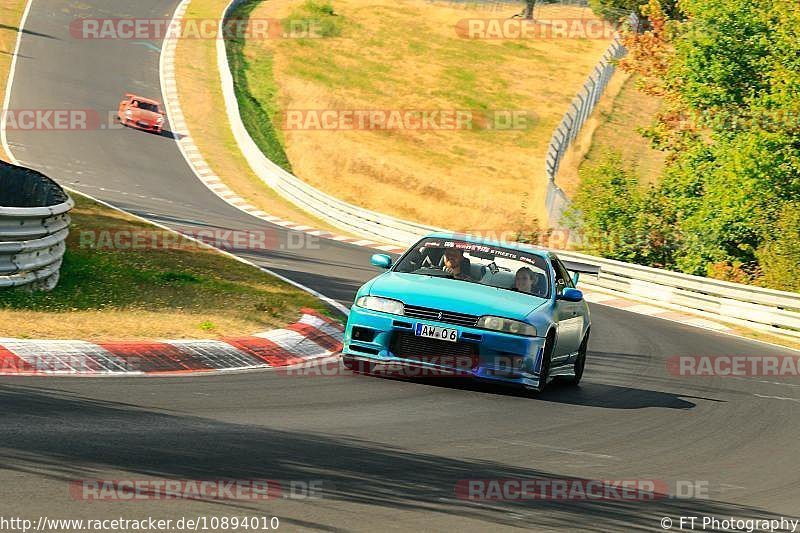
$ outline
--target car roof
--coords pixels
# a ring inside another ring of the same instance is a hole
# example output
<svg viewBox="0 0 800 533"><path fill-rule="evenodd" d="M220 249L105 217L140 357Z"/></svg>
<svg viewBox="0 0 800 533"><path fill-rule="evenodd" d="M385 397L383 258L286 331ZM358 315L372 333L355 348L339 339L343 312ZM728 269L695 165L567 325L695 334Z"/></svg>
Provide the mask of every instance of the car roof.
<svg viewBox="0 0 800 533"><path fill-rule="evenodd" d="M135 99L145 103L155 104L160 106L161 104L159 101L152 99L136 95L137 94L127 93L126 96L130 99Z"/></svg>
<svg viewBox="0 0 800 533"><path fill-rule="evenodd" d="M494 239L484 238L477 235L473 235L465 233L441 232L435 232L427 235L425 238L433 238L459 240L471 243L482 244L525 252L540 256L544 258L549 258L551 254L547 249L529 244L510 241L503 241Z"/></svg>

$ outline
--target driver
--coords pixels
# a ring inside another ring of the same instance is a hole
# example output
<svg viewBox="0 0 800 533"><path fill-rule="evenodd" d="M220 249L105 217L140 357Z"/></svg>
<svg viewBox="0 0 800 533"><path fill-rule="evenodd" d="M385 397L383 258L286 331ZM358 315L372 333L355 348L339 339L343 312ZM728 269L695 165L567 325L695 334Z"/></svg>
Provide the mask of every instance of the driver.
<svg viewBox="0 0 800 533"><path fill-rule="evenodd" d="M463 251L455 248L446 248L444 252L443 263L443 270L453 275L455 279L474 281L471 275L471 264L469 260L463 256Z"/></svg>

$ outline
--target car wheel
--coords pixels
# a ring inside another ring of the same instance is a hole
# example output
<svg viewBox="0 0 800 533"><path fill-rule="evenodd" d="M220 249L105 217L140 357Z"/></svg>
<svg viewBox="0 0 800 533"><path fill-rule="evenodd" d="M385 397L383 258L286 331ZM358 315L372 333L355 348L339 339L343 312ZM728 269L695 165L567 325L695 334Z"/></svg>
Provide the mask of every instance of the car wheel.
<svg viewBox="0 0 800 533"><path fill-rule="evenodd" d="M585 367L589 336L588 331L579 348L578 354L573 366L574 376L570 377L565 377L561 380L567 384L574 386L579 384L583 375Z"/></svg>
<svg viewBox="0 0 800 533"><path fill-rule="evenodd" d="M541 391L546 387L549 377L552 353L555 345L555 336L551 331L546 338L539 375L539 390Z"/></svg>

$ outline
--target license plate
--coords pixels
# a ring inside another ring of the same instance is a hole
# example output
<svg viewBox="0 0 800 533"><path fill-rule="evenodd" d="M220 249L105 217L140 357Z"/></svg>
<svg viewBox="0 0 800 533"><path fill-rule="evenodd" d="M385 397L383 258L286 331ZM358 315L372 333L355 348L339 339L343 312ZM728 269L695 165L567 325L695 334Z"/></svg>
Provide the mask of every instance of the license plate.
<svg viewBox="0 0 800 533"><path fill-rule="evenodd" d="M418 323L415 329L415 335L417 336L455 342L458 340L458 330L451 328L445 328L436 326L432 326Z"/></svg>

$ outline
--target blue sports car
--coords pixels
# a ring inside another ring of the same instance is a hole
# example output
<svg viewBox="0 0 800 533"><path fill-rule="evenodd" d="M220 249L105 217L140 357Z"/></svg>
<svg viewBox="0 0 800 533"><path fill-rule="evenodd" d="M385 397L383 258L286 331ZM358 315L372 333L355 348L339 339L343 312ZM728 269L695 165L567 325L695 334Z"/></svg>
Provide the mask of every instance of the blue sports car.
<svg viewBox="0 0 800 533"><path fill-rule="evenodd" d="M426 371L433 375L457 375L540 390L555 377L576 385L583 375L591 323L588 307L575 283L579 272L598 273L599 267L562 261L550 251L522 244L511 244L446 233L434 233L417 242L394 263L389 255L375 254L371 264L388 270L365 284L359 290L347 322L342 359L347 367L371 373L378 367L397 366Z"/></svg>

